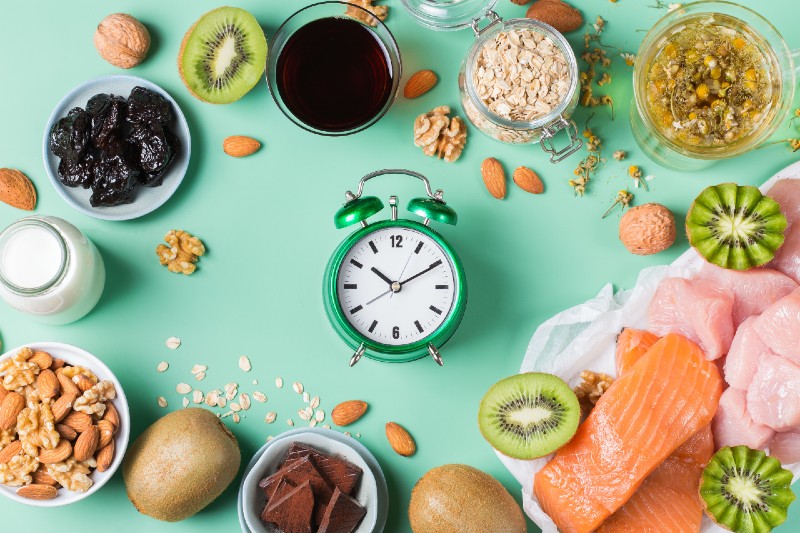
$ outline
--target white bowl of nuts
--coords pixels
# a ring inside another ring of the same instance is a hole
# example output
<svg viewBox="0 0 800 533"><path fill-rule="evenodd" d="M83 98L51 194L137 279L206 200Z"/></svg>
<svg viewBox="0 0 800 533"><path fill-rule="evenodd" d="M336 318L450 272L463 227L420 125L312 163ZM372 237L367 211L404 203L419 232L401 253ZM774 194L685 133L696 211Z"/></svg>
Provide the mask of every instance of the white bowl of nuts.
<svg viewBox="0 0 800 533"><path fill-rule="evenodd" d="M130 417L127 401L121 385L109 368L93 355L75 346L56 342L40 342L18 347L0 356L0 494L21 503L44 507L62 506L81 500L98 490L109 480L120 465L129 440Z"/></svg>

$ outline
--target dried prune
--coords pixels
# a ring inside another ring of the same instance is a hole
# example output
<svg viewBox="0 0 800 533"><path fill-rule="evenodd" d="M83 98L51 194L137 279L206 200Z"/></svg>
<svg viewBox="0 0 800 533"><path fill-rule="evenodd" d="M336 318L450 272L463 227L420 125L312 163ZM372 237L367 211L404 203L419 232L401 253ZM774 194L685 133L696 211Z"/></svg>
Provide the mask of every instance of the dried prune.
<svg viewBox="0 0 800 533"><path fill-rule="evenodd" d="M145 88L138 86L133 88L128 98L128 111L127 120L133 124L144 124L158 122L166 125L171 121L172 116L170 103L161 95Z"/></svg>
<svg viewBox="0 0 800 533"><path fill-rule="evenodd" d="M138 124L133 127L129 140L135 148L142 172L139 177L139 182L147 186L156 186L161 184L164 173L175 154L174 146L176 139L170 139L171 135L159 122L150 124Z"/></svg>
<svg viewBox="0 0 800 533"><path fill-rule="evenodd" d="M134 190L140 171L124 147L116 146L113 152L103 152L95 167L95 177L92 187L92 193L90 200L91 206L112 206L130 203L134 200Z"/></svg>
<svg viewBox="0 0 800 533"><path fill-rule="evenodd" d="M67 116L61 119L53 125L50 134L50 149L56 156L67 159L71 162L77 162L86 150L91 134L91 121L89 115L80 107L71 109Z"/></svg>
<svg viewBox="0 0 800 533"><path fill-rule="evenodd" d="M94 180L95 169L94 168L94 158L91 153L87 153L79 161L73 161L64 157L59 164L58 169L59 180L65 185L71 187L75 187L80 186L88 189Z"/></svg>
<svg viewBox="0 0 800 533"><path fill-rule="evenodd" d="M123 97L106 94L98 94L91 98L87 104L86 111L91 116L92 128L92 140L97 149L107 150L111 144L124 138L125 117L127 105Z"/></svg>

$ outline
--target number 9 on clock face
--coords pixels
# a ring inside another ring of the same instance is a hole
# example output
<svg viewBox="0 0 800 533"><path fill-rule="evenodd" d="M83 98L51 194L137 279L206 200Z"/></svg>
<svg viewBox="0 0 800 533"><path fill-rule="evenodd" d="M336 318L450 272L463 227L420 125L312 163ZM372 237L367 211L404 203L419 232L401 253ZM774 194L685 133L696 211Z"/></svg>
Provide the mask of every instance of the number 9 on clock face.
<svg viewBox="0 0 800 533"><path fill-rule="evenodd" d="M458 259L447 242L427 226L412 221L398 220L380 222L357 231L340 246L329 267L330 290L332 313L336 315L334 322L341 336L356 350L363 343L368 357L386 361L408 361L427 355L429 343L438 348L452 335L463 313L465 295L462 270Z"/></svg>

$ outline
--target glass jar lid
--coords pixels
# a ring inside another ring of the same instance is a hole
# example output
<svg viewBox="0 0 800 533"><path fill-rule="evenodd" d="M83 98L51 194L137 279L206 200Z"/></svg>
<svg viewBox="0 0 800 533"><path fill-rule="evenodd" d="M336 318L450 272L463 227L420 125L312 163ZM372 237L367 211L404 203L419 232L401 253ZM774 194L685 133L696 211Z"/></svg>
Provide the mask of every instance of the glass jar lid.
<svg viewBox="0 0 800 533"><path fill-rule="evenodd" d="M430 29L442 31L447 31L463 29L471 26L474 21L479 20L487 16L498 0L401 0L404 6L416 22Z"/></svg>

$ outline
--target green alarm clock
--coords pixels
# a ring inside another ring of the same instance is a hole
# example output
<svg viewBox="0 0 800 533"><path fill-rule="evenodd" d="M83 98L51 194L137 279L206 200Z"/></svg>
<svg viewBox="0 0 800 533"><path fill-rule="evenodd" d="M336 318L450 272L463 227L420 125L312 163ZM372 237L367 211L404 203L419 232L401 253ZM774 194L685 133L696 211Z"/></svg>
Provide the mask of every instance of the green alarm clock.
<svg viewBox="0 0 800 533"><path fill-rule="evenodd" d="M336 332L354 352L350 362L351 367L364 356L383 362L407 362L430 355L438 364L443 365L439 349L455 332L463 316L467 299L467 290L464 272L460 260L449 243L428 225L431 221L455 225L458 219L455 211L444 202L442 190L433 191L427 178L418 173L403 169L387 169L371 173L361 178L356 194L346 191L346 202L335 215L334 222L337 229L359 224L359 228L342 242L332 255L324 274L323 295L327 315ZM370 179L387 174L407 175L422 180L428 197L414 198L408 204L408 211L423 218L421 222L398 218L397 196L390 196L391 218L375 223L368 223L367 219L383 209L385 204L375 196L362 196L365 183Z"/></svg>

